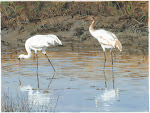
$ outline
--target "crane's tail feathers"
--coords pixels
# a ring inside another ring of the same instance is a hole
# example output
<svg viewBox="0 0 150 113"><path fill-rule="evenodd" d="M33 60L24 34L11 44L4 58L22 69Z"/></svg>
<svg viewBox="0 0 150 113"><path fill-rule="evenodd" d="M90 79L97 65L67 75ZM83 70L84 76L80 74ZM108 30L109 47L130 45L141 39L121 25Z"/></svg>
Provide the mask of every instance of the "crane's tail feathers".
<svg viewBox="0 0 150 113"><path fill-rule="evenodd" d="M57 38L59 37L56 37L55 42L56 42L60 45L62 45L62 42Z"/></svg>
<svg viewBox="0 0 150 113"><path fill-rule="evenodd" d="M53 39L53 46L55 42L59 44L60 45L62 45L62 43L56 35L50 35Z"/></svg>
<svg viewBox="0 0 150 113"><path fill-rule="evenodd" d="M122 50L122 45L119 40L116 39L115 46L116 47L120 50L121 53Z"/></svg>

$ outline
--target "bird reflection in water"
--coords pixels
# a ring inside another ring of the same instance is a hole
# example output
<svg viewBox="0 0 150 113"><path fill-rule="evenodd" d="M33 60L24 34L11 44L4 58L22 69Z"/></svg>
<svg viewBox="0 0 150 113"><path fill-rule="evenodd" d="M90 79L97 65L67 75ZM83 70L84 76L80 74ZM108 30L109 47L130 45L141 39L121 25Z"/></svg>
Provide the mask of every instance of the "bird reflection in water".
<svg viewBox="0 0 150 113"><path fill-rule="evenodd" d="M48 93L43 93L38 90L32 88L30 85L24 86L21 85L20 88L21 91L24 92L28 92L28 99L29 105L33 106L31 105L37 105L41 106L45 105L49 103L52 103L50 102L54 99L53 98L52 94Z"/></svg>
<svg viewBox="0 0 150 113"><path fill-rule="evenodd" d="M39 108L40 106L42 110L44 105L46 108L47 106L47 110L51 111L55 111L56 108L58 103L59 98L59 94L56 99L56 96L55 98L52 92L50 93L49 91L50 85L55 74L54 74L49 83L47 88L45 89L38 89L40 88L36 89L33 89L32 86L28 85L24 86L22 85L20 79L19 80L19 87L22 93L23 92L28 92L28 102L30 106L34 106L36 110L37 105Z"/></svg>
<svg viewBox="0 0 150 113"><path fill-rule="evenodd" d="M105 82L105 88L106 89L102 90L102 93L96 96L95 100L96 106L96 108L100 109L98 108L103 107L101 108L105 109L105 111L109 111L109 106L110 106L115 102L118 100L120 93L120 89L119 88L115 88L114 82L115 83L114 79L113 64L112 67L112 75L113 89L107 89L107 79L105 73L105 68L106 60L104 63L104 69L103 70Z"/></svg>

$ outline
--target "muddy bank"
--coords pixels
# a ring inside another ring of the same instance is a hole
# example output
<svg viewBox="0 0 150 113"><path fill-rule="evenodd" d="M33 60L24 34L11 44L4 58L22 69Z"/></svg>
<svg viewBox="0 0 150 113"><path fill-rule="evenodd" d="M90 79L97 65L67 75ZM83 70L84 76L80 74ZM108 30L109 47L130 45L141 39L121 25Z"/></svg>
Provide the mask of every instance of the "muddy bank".
<svg viewBox="0 0 150 113"><path fill-rule="evenodd" d="M89 27L91 23L90 21L85 20L89 17L85 16L80 16L76 15L78 16L58 16L51 18L46 19L44 20L36 21L36 20L29 24L26 24L23 26L18 27L9 29L7 28L2 29L1 41L2 47L2 51L10 49L11 51L14 50L14 51L19 48L24 48L24 44L27 39L32 36L38 34L53 34L57 35L62 42L64 46L61 46L61 50L63 47L64 49L69 47L72 48L87 48L85 49L92 48L99 48L100 52L102 49L99 43L94 37L93 38L89 32ZM95 29L101 29L101 28L112 32L116 35L122 44L123 48L123 52L125 49L130 54L144 55L148 55L148 27L134 19L133 19L128 16L124 16L120 17L116 16L103 16L99 15L94 18L96 18ZM114 49L114 51L119 51L116 49ZM55 46L59 48L60 48L60 46Z"/></svg>

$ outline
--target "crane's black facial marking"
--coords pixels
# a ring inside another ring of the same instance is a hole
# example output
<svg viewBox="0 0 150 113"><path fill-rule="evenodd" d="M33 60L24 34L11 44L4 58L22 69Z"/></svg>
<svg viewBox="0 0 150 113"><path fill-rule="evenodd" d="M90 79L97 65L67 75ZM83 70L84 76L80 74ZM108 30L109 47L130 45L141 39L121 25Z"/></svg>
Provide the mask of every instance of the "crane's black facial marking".
<svg viewBox="0 0 150 113"><path fill-rule="evenodd" d="M96 18L92 17L93 20L96 20L94 19Z"/></svg>
<svg viewBox="0 0 150 113"><path fill-rule="evenodd" d="M94 16L91 17L90 16L88 20L92 21L95 20Z"/></svg>

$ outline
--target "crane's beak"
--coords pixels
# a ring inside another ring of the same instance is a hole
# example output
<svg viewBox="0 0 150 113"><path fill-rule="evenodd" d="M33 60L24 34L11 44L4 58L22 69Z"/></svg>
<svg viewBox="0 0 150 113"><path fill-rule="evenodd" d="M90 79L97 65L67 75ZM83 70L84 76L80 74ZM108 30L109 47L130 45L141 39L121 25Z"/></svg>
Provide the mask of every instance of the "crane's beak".
<svg viewBox="0 0 150 113"><path fill-rule="evenodd" d="M18 67L20 67L20 58L18 58L19 62L18 60Z"/></svg>

